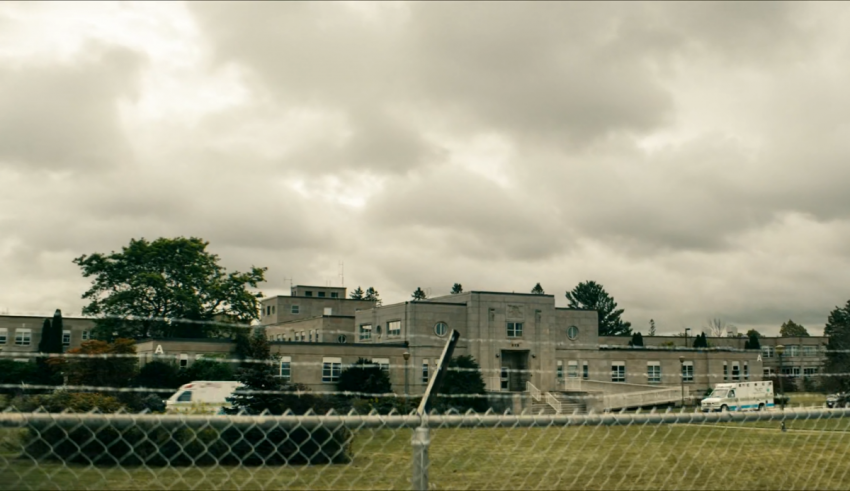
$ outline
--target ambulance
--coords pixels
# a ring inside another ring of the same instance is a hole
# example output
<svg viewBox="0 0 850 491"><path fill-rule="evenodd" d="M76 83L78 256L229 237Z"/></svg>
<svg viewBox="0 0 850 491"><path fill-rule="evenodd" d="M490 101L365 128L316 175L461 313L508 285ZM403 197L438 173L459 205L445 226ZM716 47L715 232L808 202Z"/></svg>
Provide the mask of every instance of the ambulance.
<svg viewBox="0 0 850 491"><path fill-rule="evenodd" d="M701 403L701 412L754 411L760 411L774 407L773 381L760 381L758 382L745 382L716 384L712 391Z"/></svg>
<svg viewBox="0 0 850 491"><path fill-rule="evenodd" d="M229 407L227 400L241 384L240 382L228 381L195 381L182 385L166 402L166 412L183 412L203 414L216 414L222 412L222 407Z"/></svg>

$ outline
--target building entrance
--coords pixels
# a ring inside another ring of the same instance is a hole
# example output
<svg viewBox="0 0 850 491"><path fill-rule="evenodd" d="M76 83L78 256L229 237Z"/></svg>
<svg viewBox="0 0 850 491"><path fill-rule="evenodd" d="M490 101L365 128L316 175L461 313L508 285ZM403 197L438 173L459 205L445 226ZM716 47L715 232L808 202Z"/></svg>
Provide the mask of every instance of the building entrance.
<svg viewBox="0 0 850 491"><path fill-rule="evenodd" d="M529 368L529 350L502 350L500 355L501 359L501 387L503 391L521 392L526 390L526 382L530 379L530 375L527 371Z"/></svg>

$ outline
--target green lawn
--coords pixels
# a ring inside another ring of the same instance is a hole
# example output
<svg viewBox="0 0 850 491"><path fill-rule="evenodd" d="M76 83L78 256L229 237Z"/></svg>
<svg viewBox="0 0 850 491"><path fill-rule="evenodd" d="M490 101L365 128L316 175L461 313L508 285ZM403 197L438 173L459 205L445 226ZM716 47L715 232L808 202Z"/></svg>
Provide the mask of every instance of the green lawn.
<svg viewBox="0 0 850 491"><path fill-rule="evenodd" d="M850 448L850 418L815 421L790 421L786 433L779 431L779 422L577 427L449 429L432 429L430 483L438 489L829 489L847 489L850 480L848 459ZM0 435L0 489L160 489L164 488L191 489L409 489L411 430L361 430L355 434L352 464L290 467L98 468L29 462L16 458L18 431L4 430Z"/></svg>

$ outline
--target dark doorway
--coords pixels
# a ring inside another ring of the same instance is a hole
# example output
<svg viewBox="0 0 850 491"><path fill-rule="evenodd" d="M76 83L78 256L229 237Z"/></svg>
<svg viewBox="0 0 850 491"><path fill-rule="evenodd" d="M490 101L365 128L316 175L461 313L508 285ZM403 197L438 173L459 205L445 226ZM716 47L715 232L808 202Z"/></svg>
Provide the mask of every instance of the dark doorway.
<svg viewBox="0 0 850 491"><path fill-rule="evenodd" d="M526 383L529 379L530 373L527 372L528 368L529 350L502 350L500 355L501 357L501 386L502 390L516 392L522 392L526 390Z"/></svg>

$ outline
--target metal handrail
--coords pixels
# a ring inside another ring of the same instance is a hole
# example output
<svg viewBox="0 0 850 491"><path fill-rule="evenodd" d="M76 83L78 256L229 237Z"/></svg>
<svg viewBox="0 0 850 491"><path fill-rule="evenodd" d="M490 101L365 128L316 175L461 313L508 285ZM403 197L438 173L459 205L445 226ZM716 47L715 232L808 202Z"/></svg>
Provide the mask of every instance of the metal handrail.
<svg viewBox="0 0 850 491"><path fill-rule="evenodd" d="M530 395L534 400L539 401L542 399L541 391L532 384L531 382L527 381L526 384L526 389L530 394Z"/></svg>
<svg viewBox="0 0 850 491"><path fill-rule="evenodd" d="M555 409L557 415L562 413L562 405L561 401L550 393L546 393L546 402Z"/></svg>

